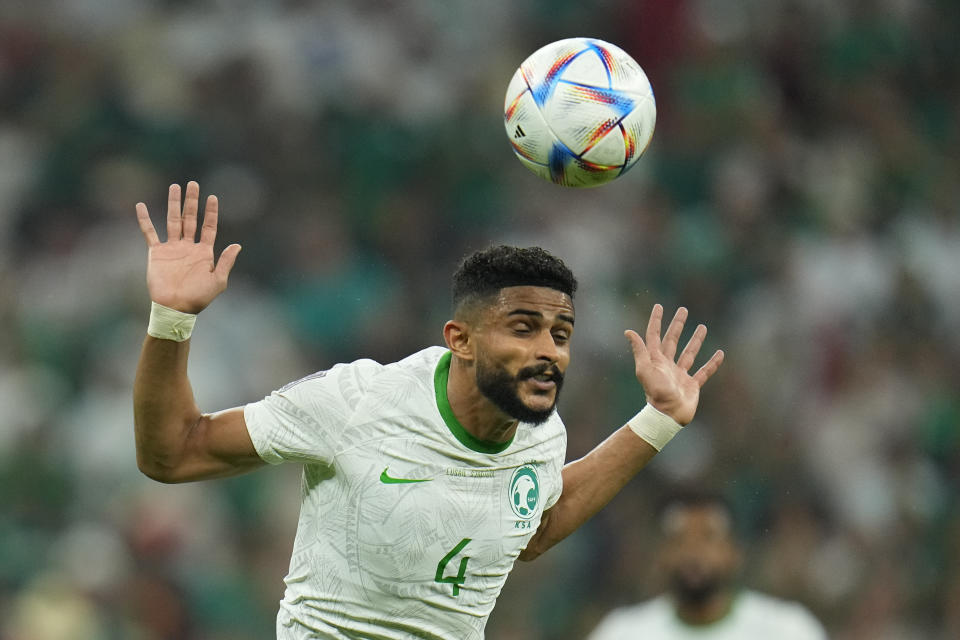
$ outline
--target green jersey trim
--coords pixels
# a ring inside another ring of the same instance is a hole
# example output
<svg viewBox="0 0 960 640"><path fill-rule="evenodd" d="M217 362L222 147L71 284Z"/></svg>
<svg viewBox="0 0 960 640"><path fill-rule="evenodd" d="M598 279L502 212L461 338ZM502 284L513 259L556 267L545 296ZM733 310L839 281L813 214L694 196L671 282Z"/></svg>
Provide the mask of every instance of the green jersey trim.
<svg viewBox="0 0 960 640"><path fill-rule="evenodd" d="M509 447L514 438L504 442L496 442L481 440L469 433L460 423L454 414L450 405L447 394L447 386L452 353L448 350L440 359L435 370L434 381L437 407L446 425L457 440L466 447L476 452L491 454L501 453Z"/></svg>

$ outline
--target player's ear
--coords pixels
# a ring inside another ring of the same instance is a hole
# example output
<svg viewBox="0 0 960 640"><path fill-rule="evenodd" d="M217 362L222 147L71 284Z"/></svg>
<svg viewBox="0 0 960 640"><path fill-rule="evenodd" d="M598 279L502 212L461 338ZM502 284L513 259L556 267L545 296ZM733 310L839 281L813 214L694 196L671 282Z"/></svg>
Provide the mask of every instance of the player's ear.
<svg viewBox="0 0 960 640"><path fill-rule="evenodd" d="M454 356L466 361L473 361L474 357L473 349L474 345L471 334L471 326L468 322L460 320L450 320L443 326L443 333L446 344Z"/></svg>

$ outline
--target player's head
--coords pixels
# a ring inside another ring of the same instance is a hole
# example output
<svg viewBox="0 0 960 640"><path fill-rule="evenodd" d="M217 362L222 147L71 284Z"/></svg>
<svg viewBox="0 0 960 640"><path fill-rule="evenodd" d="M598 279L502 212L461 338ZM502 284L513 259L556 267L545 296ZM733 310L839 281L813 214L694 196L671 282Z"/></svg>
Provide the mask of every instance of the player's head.
<svg viewBox="0 0 960 640"><path fill-rule="evenodd" d="M578 284L570 269L559 259L539 247L522 248L506 246L495 246L469 255L462 262L453 277L454 318L444 329L448 344L458 359L474 369L477 389L502 412L515 419L536 424L545 421L554 411L570 356L570 343L574 322L573 296Z"/></svg>
<svg viewBox="0 0 960 640"><path fill-rule="evenodd" d="M658 558L666 574L673 596L681 602L692 605L705 603L714 595L727 589L732 585L740 566L741 557L737 543L732 508L721 495L697 491L674 495L664 503L660 513L660 524L662 543Z"/></svg>

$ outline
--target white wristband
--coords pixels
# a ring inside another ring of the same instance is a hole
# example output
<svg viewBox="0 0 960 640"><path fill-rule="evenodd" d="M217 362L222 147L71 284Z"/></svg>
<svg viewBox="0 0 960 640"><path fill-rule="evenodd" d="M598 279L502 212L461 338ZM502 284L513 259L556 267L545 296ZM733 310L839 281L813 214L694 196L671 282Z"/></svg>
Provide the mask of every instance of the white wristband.
<svg viewBox="0 0 960 640"><path fill-rule="evenodd" d="M155 338L182 342L190 338L196 319L196 314L186 313L152 302L147 334Z"/></svg>
<svg viewBox="0 0 960 640"><path fill-rule="evenodd" d="M626 423L628 427L657 450L661 451L666 444L681 430L682 426L669 416L659 411L648 403L643 409Z"/></svg>

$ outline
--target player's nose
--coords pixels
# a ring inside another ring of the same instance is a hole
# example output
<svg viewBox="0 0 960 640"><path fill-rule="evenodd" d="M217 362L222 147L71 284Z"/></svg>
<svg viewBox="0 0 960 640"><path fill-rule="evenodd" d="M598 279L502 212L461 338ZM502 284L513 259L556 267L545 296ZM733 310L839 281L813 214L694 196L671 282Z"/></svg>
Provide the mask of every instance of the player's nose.
<svg viewBox="0 0 960 640"><path fill-rule="evenodd" d="M538 361L546 361L552 363L557 363L560 356L560 351L553 336L550 332L542 332L539 336L535 346L535 356Z"/></svg>

